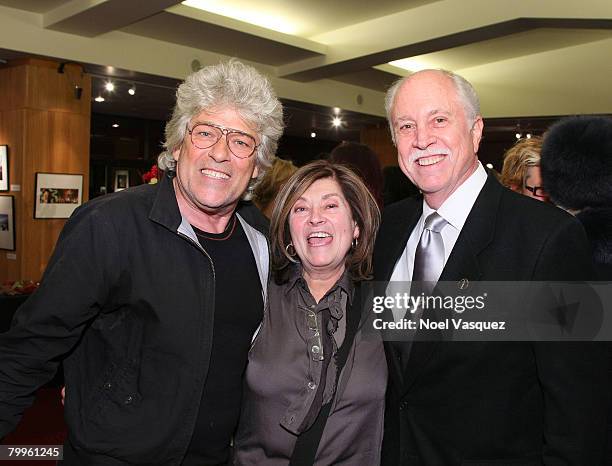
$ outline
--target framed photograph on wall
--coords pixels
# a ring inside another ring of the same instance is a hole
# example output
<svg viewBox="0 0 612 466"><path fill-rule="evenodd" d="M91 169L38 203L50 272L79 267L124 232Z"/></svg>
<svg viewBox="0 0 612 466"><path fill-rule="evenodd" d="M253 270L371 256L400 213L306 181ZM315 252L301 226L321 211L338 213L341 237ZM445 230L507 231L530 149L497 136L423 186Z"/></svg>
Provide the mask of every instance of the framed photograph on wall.
<svg viewBox="0 0 612 466"><path fill-rule="evenodd" d="M130 187L129 182L129 170L115 170L114 181L114 192L121 191Z"/></svg>
<svg viewBox="0 0 612 466"><path fill-rule="evenodd" d="M11 250L15 250L15 231L14 208L14 196L0 195L0 249Z"/></svg>
<svg viewBox="0 0 612 466"><path fill-rule="evenodd" d="M34 212L34 218L38 219L61 218L68 218L78 206L82 205L83 175L75 174L36 173Z"/></svg>
<svg viewBox="0 0 612 466"><path fill-rule="evenodd" d="M4 145L0 145L0 191L9 191L9 176L8 153L8 146Z"/></svg>

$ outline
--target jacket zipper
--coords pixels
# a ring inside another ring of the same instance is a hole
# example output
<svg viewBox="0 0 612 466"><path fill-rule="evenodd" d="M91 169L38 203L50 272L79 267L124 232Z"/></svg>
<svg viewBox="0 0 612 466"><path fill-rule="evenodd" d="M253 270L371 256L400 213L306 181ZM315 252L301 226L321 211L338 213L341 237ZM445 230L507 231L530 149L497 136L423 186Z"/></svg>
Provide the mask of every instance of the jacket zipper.
<svg viewBox="0 0 612 466"><path fill-rule="evenodd" d="M179 236L183 238L203 253L208 259L210 263L213 277L212 286L212 298L213 320L214 320L215 295L216 275L213 260L200 243L195 242L193 239L182 233L176 232ZM197 404L197 411L191 424L190 437L193 433L197 419L197 413L199 412L202 395L208 374L208 372L203 380L202 384L199 391L199 398ZM182 452L181 461L183 461L189 447L189 440L188 440ZM209 354L209 363L210 361L211 354ZM213 333L214 331L214 321L213 323ZM211 349L212 347L212 337L211 339Z"/></svg>
<svg viewBox="0 0 612 466"><path fill-rule="evenodd" d="M197 243L191 238L184 234L179 232L177 232L177 234L189 242L206 255L211 265L211 267L213 274L213 285L216 281L216 277L214 265L212 259L207 252L202 246L201 244Z"/></svg>

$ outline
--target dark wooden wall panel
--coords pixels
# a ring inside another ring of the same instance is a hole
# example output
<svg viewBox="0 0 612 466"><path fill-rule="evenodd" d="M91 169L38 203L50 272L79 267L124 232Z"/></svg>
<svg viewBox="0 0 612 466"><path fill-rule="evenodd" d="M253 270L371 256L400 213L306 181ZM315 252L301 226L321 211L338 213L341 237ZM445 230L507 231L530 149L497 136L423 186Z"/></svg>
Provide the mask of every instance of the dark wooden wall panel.
<svg viewBox="0 0 612 466"><path fill-rule="evenodd" d="M374 150L379 157L383 167L391 165L398 165L397 156L397 151L392 142L390 133L388 127L374 126L364 128L361 132L361 142L369 146Z"/></svg>

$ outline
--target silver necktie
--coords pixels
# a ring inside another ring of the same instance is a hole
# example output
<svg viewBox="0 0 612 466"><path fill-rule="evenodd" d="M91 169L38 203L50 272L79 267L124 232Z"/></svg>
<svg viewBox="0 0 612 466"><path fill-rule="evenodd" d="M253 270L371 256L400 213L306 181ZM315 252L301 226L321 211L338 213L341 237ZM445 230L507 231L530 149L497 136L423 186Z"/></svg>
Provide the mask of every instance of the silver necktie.
<svg viewBox="0 0 612 466"><path fill-rule="evenodd" d="M410 292L414 297L421 294L430 295L442 271L444 264L444 246L441 231L448 222L437 213L433 211L425 220L424 229L415 253L414 267ZM399 359L399 363L404 371L408 370L408 366L413 340L416 330L410 330L405 333L407 340L400 342L396 344L396 353ZM419 305L415 309L409 310L409 318L416 322L423 316L423 307Z"/></svg>
<svg viewBox="0 0 612 466"><path fill-rule="evenodd" d="M441 230L449 223L436 212L432 212L425 220L424 228L418 245L416 249L415 256L412 280L414 282L427 282L420 285L423 291L430 293L438 279L444 266L444 245Z"/></svg>

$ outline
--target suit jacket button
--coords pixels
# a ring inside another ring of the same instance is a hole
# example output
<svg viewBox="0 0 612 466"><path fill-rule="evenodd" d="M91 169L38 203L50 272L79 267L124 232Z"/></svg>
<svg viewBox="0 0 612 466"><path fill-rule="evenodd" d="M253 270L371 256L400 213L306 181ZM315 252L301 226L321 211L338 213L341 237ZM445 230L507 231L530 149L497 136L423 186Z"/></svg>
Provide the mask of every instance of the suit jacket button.
<svg viewBox="0 0 612 466"><path fill-rule="evenodd" d="M408 406L408 402L405 401L400 403L400 411L403 411L407 409L409 405Z"/></svg>

